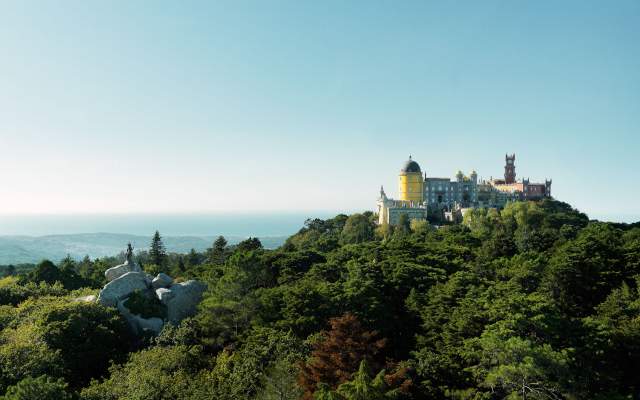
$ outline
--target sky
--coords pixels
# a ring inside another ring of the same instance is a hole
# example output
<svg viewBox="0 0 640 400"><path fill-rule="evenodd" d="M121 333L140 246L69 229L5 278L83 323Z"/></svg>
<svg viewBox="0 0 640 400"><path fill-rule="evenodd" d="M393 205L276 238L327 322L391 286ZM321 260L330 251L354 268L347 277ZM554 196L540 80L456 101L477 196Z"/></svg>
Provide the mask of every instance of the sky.
<svg viewBox="0 0 640 400"><path fill-rule="evenodd" d="M410 154L430 176L454 176L457 170L476 171L485 179L502 175L505 153L516 153L517 175L536 181L553 178L552 195L592 215L621 220L640 216L638 175L640 143L640 7L639 1L342 1L0 1L0 214L167 213L328 210L347 211L374 209L381 184L390 196L397 196L397 173Z"/></svg>

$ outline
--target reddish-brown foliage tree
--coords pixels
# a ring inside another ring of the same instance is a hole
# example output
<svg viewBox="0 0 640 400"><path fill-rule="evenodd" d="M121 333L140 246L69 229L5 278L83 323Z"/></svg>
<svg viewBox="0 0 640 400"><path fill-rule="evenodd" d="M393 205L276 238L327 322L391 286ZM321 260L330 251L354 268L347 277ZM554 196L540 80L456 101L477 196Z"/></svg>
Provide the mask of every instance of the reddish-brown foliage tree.
<svg viewBox="0 0 640 400"><path fill-rule="evenodd" d="M390 387L399 389L400 393L408 394L416 388L413 385L413 381L411 377L413 370L406 365L389 363L388 362L387 367L392 367L391 372L384 375L384 379L386 384Z"/></svg>
<svg viewBox="0 0 640 400"><path fill-rule="evenodd" d="M322 382L334 389L339 385L351 379L352 375L357 371L361 361L365 358L372 370L377 371L384 367L384 359L381 351L386 343L386 339L378 338L377 331L366 331L354 314L348 313L342 316L330 320L331 329L327 332L322 332L323 338L315 344L310 359L301 365L301 372L298 379L299 384L304 391L303 399L307 400L312 399L318 383Z"/></svg>

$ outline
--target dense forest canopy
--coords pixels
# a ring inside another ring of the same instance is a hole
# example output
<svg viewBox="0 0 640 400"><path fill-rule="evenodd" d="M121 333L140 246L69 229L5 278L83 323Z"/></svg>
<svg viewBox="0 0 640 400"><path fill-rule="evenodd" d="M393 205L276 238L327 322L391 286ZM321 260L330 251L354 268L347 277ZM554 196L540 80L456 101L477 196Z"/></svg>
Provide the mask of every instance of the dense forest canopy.
<svg viewBox="0 0 640 400"><path fill-rule="evenodd" d="M398 226L377 226L371 212L323 220L311 219L279 249L267 250L254 238L230 247L222 236L205 253L167 254L157 232L151 252L136 255L148 273L167 272L179 280L199 279L209 287L196 315L177 326L167 325L158 337L134 337L116 310L76 299L95 292L105 283L103 271L119 262L123 256L95 260L43 262L32 268L5 268L0 285L0 392L4 399L82 399L86 400L151 399L640 399L640 226L597 222L562 202L548 200L510 203L503 211L476 209L465 215L463 224L436 227L402 218Z"/></svg>

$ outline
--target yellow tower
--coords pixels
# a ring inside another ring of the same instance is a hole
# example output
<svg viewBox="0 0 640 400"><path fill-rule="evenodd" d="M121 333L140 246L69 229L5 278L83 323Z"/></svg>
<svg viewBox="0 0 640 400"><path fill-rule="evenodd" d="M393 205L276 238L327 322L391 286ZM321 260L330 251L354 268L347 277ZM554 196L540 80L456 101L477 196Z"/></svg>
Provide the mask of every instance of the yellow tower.
<svg viewBox="0 0 640 400"><path fill-rule="evenodd" d="M406 201L411 201L415 203L421 203L423 200L423 195L424 183L420 167L417 162L413 161L410 156L408 161L404 165L399 174L399 200Z"/></svg>

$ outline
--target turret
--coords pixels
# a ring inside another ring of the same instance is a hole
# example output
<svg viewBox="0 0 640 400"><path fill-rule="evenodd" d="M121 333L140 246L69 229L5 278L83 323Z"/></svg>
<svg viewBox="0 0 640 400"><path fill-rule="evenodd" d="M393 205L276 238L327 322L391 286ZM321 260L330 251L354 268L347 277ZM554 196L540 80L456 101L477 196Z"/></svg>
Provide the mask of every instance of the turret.
<svg viewBox="0 0 640 400"><path fill-rule="evenodd" d="M545 196L547 197L551 197L551 187L552 181L550 178L549 180L545 179Z"/></svg>
<svg viewBox="0 0 640 400"><path fill-rule="evenodd" d="M405 163L399 174L399 199L403 201L412 201L416 203L421 203L423 200L423 193L424 183L422 175L422 172L418 163L412 160L411 155Z"/></svg>
<svg viewBox="0 0 640 400"><path fill-rule="evenodd" d="M516 182L515 161L515 153L510 156L507 154L505 154L505 171L504 176L506 185L507 184L511 184Z"/></svg>
<svg viewBox="0 0 640 400"><path fill-rule="evenodd" d="M478 178L477 172L474 170L473 169L470 175L470 179L476 184L477 184Z"/></svg>
<svg viewBox="0 0 640 400"><path fill-rule="evenodd" d="M380 193L380 200L386 201L387 199L387 198L386 194L382 185L381 184Z"/></svg>
<svg viewBox="0 0 640 400"><path fill-rule="evenodd" d="M384 190L383 186L381 186L380 191L380 196L377 201L378 215L378 219L379 217L378 223L381 224L388 222L388 205L389 201Z"/></svg>

